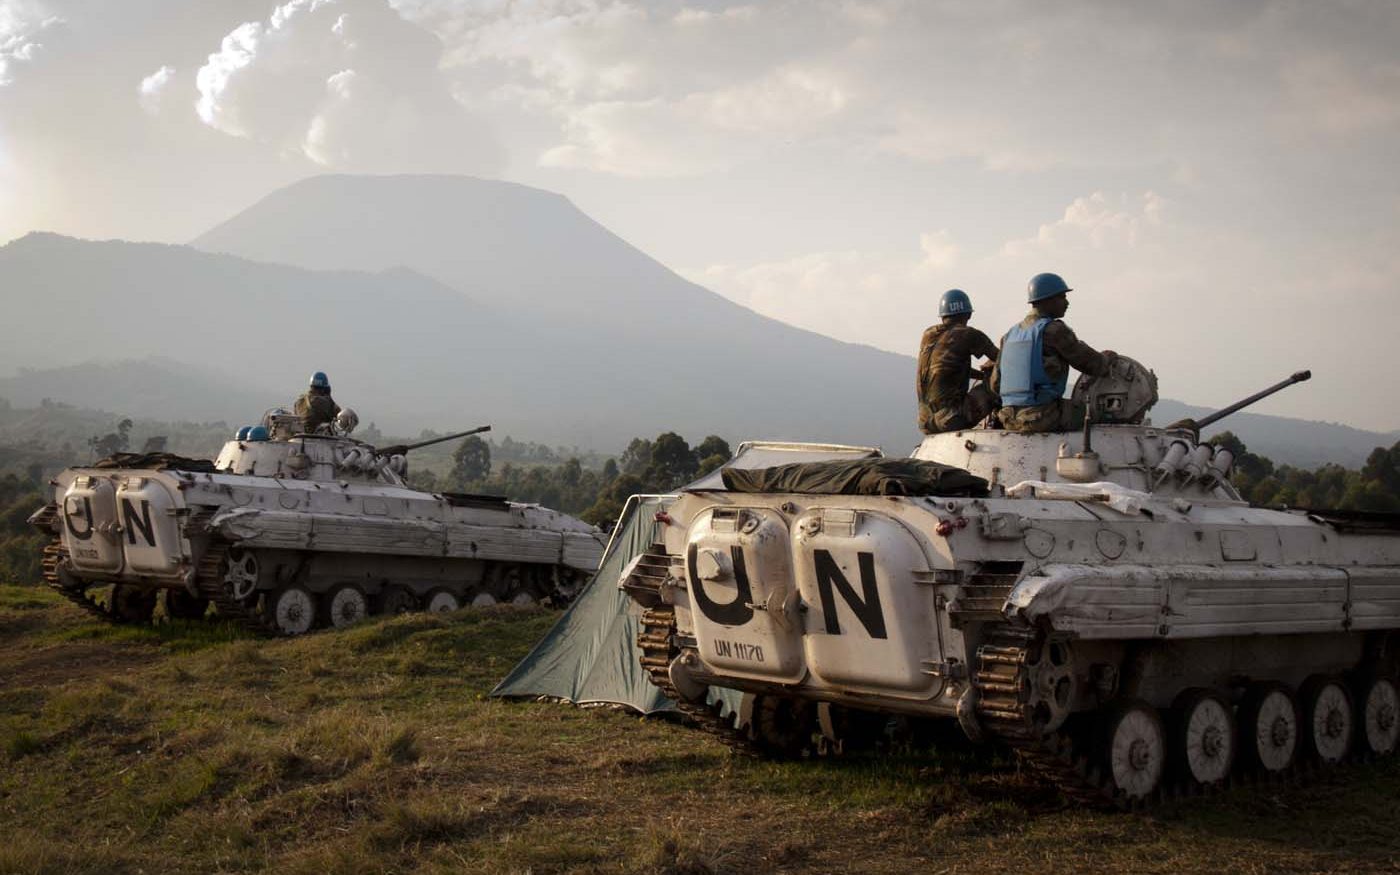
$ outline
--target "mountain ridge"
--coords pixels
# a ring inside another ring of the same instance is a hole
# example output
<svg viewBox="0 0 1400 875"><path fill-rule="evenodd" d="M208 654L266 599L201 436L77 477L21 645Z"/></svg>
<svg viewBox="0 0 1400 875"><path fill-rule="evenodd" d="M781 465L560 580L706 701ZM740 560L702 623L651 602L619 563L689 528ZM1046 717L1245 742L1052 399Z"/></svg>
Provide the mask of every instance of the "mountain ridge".
<svg viewBox="0 0 1400 875"><path fill-rule="evenodd" d="M0 287L28 290L7 309L35 329L0 350L0 367L53 368L96 359L125 360L157 353L177 362L203 363L258 387L283 386L282 394L232 422L293 398L312 369L330 372L340 402L400 433L489 421L513 433L548 443L614 450L633 437L672 429L686 435L872 443L901 454L917 444L912 357L829 338L767 318L685 279L609 231L560 195L513 183L442 176L321 176L275 191L184 245L91 241L34 233L0 248ZM1280 460L1337 461L1355 466L1386 435L1242 413L1225 421L1253 448L1269 447ZM1161 423L1190 414L1165 402L1154 413ZM103 397L114 400L126 389L116 384Z"/></svg>

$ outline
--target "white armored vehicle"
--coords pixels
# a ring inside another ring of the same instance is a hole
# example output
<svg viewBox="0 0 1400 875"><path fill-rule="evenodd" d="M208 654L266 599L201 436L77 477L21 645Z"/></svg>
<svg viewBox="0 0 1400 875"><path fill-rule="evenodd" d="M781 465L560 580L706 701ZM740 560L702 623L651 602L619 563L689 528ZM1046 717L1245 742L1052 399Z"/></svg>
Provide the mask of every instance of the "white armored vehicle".
<svg viewBox="0 0 1400 875"><path fill-rule="evenodd" d="M1283 775L1305 763L1334 764L1362 754L1390 754L1400 738L1396 651L1400 621L1400 516L1251 507L1230 483L1231 453L1199 441L1199 428L1308 374L1304 373L1199 422L1153 427L1143 417L1157 397L1155 375L1122 357L1108 376L1075 387L1094 424L1077 433L1025 434L980 428L927 437L911 458L723 472L724 487L687 492L668 511L657 543L623 572L620 584L643 609L642 665L682 710L736 746L768 755L797 756L851 747L882 732L893 715L956 721L971 740L1010 744L1070 793L1127 804L1223 786L1236 774ZM710 686L744 691L744 705L731 720L704 705Z"/></svg>
<svg viewBox="0 0 1400 875"><path fill-rule="evenodd" d="M148 622L160 597L168 617L202 618L212 602L223 617L236 619L259 631L293 636L320 626L342 626L373 613L411 610L450 611L466 604L565 602L597 566L604 541L599 530L565 514L492 496L428 493L406 486L406 451L486 429L381 450L348 438L348 427L334 435L300 434L301 417L272 410L262 426L242 429L212 463L162 454L117 456L90 467L69 468L52 481L53 501L35 513L30 522L54 535L43 560L47 584L93 614L114 622ZM353 413L345 412L341 421L353 429Z"/></svg>

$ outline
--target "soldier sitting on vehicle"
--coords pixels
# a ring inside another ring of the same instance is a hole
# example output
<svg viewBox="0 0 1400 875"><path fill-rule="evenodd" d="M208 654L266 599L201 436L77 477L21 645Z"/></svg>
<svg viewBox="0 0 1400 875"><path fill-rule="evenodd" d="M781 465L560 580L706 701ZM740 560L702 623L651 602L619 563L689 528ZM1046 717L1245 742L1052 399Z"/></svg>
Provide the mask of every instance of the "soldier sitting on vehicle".
<svg viewBox="0 0 1400 875"><path fill-rule="evenodd" d="M324 372L317 371L311 377L308 390L296 400L293 413L302 417L304 433L312 433L327 430L335 420L341 409L331 397L331 389L327 376Z"/></svg>
<svg viewBox="0 0 1400 875"><path fill-rule="evenodd" d="M1003 336L991 389L999 394L1003 406L997 415L1007 430L1028 433L1074 430L1083 424L1084 410L1064 397L1071 367L1094 377L1106 375L1116 355L1111 349L1100 352L1081 341L1061 319L1068 307L1067 293L1072 290L1059 275L1041 272L1028 282L1028 298L1033 310Z"/></svg>
<svg viewBox="0 0 1400 875"><path fill-rule="evenodd" d="M960 289L950 289L941 296L939 306L940 324L927 328L922 337L918 356L917 389L919 404L919 427L926 434L972 428L997 407L997 400L985 383L985 374L991 363L982 366L984 381L969 390L973 358L982 357L995 361L999 350L986 335L968 324L973 311L969 296Z"/></svg>

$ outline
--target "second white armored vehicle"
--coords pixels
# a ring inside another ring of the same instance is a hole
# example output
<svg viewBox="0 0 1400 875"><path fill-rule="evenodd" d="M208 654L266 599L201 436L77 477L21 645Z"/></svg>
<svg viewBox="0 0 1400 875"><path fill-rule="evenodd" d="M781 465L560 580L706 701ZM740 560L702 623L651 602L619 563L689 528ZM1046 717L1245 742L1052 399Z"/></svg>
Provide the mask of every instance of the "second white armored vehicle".
<svg viewBox="0 0 1400 875"><path fill-rule="evenodd" d="M597 567L605 538L596 528L559 512L498 497L426 492L406 486L406 451L460 435L381 450L339 435L301 434L299 417L276 410L262 426L242 430L212 462L159 455L128 455L64 471L53 480L53 500L30 519L54 537L44 557L45 582L76 604L111 622L148 622L160 598L169 617L203 618L212 602L222 617L236 619L259 631L293 636L320 626L342 626L373 613L411 610L450 611L467 604L565 602Z"/></svg>
<svg viewBox="0 0 1400 875"><path fill-rule="evenodd" d="M1199 422L1154 428L1143 416L1156 399L1155 376L1132 360L1120 359L1111 376L1076 387L1093 423L1081 433L1023 434L981 428L927 437L912 458L724 472L724 487L685 492L670 508L660 540L623 573L620 584L643 609L642 665L683 710L738 747L786 756L850 747L879 733L893 715L956 721L971 740L1009 743L1071 793L1138 805L1167 791L1217 788L1239 773L1284 775L1303 762L1333 764L1359 753L1391 754L1400 739L1396 652L1400 627L1400 516L1249 506L1230 483L1231 454L1199 440ZM711 686L747 693L736 724L704 706Z"/></svg>

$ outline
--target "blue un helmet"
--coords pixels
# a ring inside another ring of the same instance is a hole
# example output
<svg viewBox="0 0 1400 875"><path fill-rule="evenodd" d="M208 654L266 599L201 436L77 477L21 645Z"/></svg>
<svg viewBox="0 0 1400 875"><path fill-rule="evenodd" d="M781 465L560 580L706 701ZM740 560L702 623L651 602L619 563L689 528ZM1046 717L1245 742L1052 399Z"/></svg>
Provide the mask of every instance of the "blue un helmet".
<svg viewBox="0 0 1400 875"><path fill-rule="evenodd" d="M940 317L955 315L970 315L973 311L970 297L963 291L959 289L951 289L944 292L940 299L938 313Z"/></svg>
<svg viewBox="0 0 1400 875"><path fill-rule="evenodd" d="M329 381L327 375L323 372L318 371L312 374L309 383L310 388L329 391L330 387Z"/></svg>
<svg viewBox="0 0 1400 875"><path fill-rule="evenodd" d="M1059 275L1052 273L1041 273L1032 277L1028 284L1028 302L1033 303L1063 294L1072 290Z"/></svg>
<svg viewBox="0 0 1400 875"><path fill-rule="evenodd" d="M269 440L269 433L267 428L261 425L250 427L246 440L253 441L265 441Z"/></svg>
<svg viewBox="0 0 1400 875"><path fill-rule="evenodd" d="M246 440L251 429L251 426L242 426L236 433L235 440L240 441Z"/></svg>

